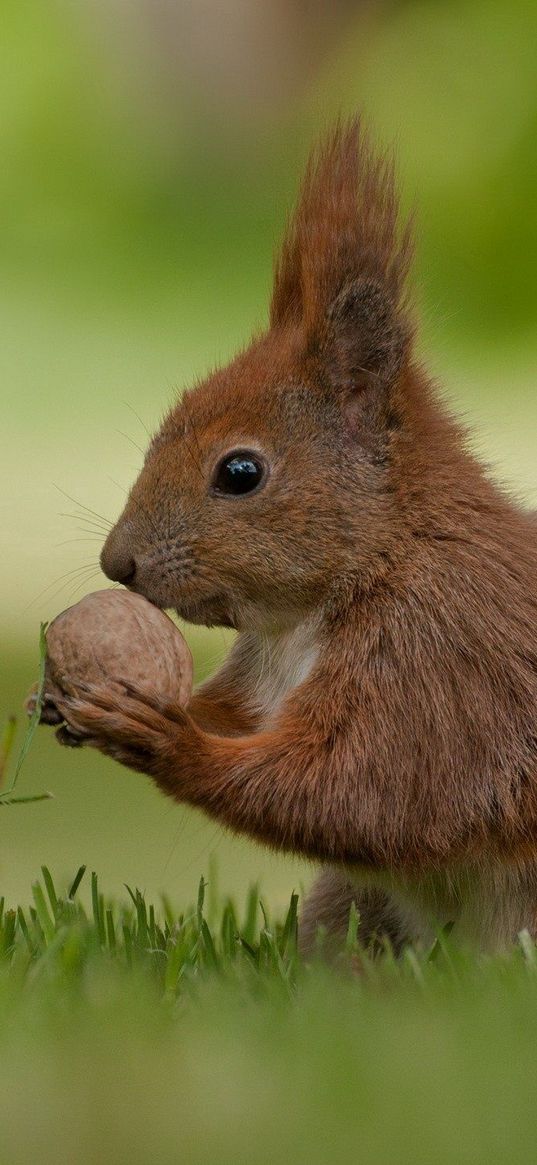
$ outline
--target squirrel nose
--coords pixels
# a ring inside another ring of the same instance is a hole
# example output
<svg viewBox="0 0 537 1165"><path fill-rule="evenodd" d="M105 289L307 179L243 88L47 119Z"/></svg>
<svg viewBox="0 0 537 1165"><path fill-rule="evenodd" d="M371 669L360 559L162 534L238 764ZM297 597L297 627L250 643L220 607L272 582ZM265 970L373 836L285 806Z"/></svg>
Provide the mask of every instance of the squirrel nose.
<svg viewBox="0 0 537 1165"><path fill-rule="evenodd" d="M129 549L122 544L120 540L112 530L103 548L100 559L102 570L110 580L126 585L132 584L136 574L136 561Z"/></svg>
<svg viewBox="0 0 537 1165"><path fill-rule="evenodd" d="M128 585L134 582L136 571L136 564L134 559L130 559L121 563L120 566L116 564L113 575L108 572L110 578L124 585Z"/></svg>

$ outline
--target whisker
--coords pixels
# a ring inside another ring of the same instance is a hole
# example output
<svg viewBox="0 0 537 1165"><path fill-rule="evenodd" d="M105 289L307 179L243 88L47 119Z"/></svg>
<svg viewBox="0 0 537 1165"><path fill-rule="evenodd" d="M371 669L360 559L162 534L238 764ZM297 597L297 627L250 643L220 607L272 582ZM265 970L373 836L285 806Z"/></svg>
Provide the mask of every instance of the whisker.
<svg viewBox="0 0 537 1165"><path fill-rule="evenodd" d="M127 434L121 430L117 429L116 428L115 432L122 436L126 440L145 458L145 451Z"/></svg>
<svg viewBox="0 0 537 1165"><path fill-rule="evenodd" d="M111 531L103 530L97 527L87 526L80 526L76 528L81 534L99 538L101 542L107 538L110 532Z"/></svg>
<svg viewBox="0 0 537 1165"><path fill-rule="evenodd" d="M80 590L88 585L94 578L98 577L101 573L100 569L94 571L77 583L74 589L69 594L66 601L69 604L73 598Z"/></svg>
<svg viewBox="0 0 537 1165"><path fill-rule="evenodd" d="M204 476L201 463L202 459L202 455L195 428L192 422L192 416L186 402L185 395L181 399L181 404L187 416L191 432L195 442L199 457L198 461L194 456L187 440L186 439L187 435L185 432L185 437L186 447L199 472L200 476Z"/></svg>
<svg viewBox="0 0 537 1165"><path fill-rule="evenodd" d="M78 575L90 569L94 569L96 565L95 560L92 561L81 565L69 571L55 579L49 584L32 599L23 610L26 611L42 598L53 588L59 585L59 589L48 597L50 601L66 586L70 583L74 576Z"/></svg>
<svg viewBox="0 0 537 1165"><path fill-rule="evenodd" d="M105 523L110 529L113 524L109 519L83 504L70 495L55 483L52 483L57 490L65 497L74 504L94 517Z"/></svg>
<svg viewBox="0 0 537 1165"><path fill-rule="evenodd" d="M198 864L201 857L205 855L209 849L217 847L221 842L225 836L224 829L221 825L217 825L206 842L194 856L175 876L178 879L184 876L194 865L194 863ZM168 860L169 862L176 847L176 842ZM203 824L197 832L202 832L204 827Z"/></svg>
<svg viewBox="0 0 537 1165"><path fill-rule="evenodd" d="M139 422L149 438L152 436L149 430L142 419L133 407L132 405L125 401L121 402L128 408Z"/></svg>
<svg viewBox="0 0 537 1165"><path fill-rule="evenodd" d="M82 522L84 522L89 530L93 530L104 535L108 535L111 527L104 526L94 519L88 518L81 514L65 512L60 512L58 515Z"/></svg>
<svg viewBox="0 0 537 1165"><path fill-rule="evenodd" d="M55 548L58 548L75 543L86 542L100 542L101 538L97 534L93 535L87 535L83 537L78 537L69 539L55 544Z"/></svg>
<svg viewBox="0 0 537 1165"><path fill-rule="evenodd" d="M183 809L183 812L179 820L177 829L174 834L173 840L160 877L166 876L172 858L176 851L177 846L184 832L188 817L186 809Z"/></svg>
<svg viewBox="0 0 537 1165"><path fill-rule="evenodd" d="M151 513L140 503L138 499L131 497L131 501L137 506L140 511L146 518L156 538L160 541L161 533ZM118 488L127 495L129 492L126 488L110 476L109 475L109 480Z"/></svg>
<svg viewBox="0 0 537 1165"><path fill-rule="evenodd" d="M194 455L189 442L185 433L183 437L185 448L191 459L195 467L201 476L203 476L201 466L200 464Z"/></svg>

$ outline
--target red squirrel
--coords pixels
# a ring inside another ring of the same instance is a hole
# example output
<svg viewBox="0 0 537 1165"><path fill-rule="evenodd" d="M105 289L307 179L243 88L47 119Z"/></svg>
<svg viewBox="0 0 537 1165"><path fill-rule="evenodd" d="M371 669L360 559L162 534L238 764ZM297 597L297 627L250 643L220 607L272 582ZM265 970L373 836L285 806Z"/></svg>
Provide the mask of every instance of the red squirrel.
<svg viewBox="0 0 537 1165"><path fill-rule="evenodd" d="M358 120L336 128L313 154L276 267L268 327L225 368L215 372L177 400L148 448L145 464L102 551L104 574L193 623L233 627L239 633L221 670L198 689L185 710L126 684L122 691L94 687L70 697L61 709L68 723L103 753L152 777L165 793L270 846L315 860L323 867L302 912L302 945L309 950L319 924L334 944L345 929L352 900L360 912L362 942L387 937L398 951L409 941L429 941L437 927L452 921L459 939L490 950L506 947L523 927L537 934L537 541L534 519L494 484L468 450L464 433L447 413L415 354L413 317L404 288L412 249L410 229L400 227L393 161L376 153Z"/></svg>

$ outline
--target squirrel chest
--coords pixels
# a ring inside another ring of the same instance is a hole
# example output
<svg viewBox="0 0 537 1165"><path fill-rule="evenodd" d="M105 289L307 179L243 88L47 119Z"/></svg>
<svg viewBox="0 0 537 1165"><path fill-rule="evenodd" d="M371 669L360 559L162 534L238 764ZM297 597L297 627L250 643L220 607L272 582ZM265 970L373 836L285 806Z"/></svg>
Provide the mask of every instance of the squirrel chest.
<svg viewBox="0 0 537 1165"><path fill-rule="evenodd" d="M315 666L319 652L317 621L307 620L291 630L271 633L263 633L249 637L247 652L250 677L249 703L259 720L262 727L274 719L288 694L306 680Z"/></svg>

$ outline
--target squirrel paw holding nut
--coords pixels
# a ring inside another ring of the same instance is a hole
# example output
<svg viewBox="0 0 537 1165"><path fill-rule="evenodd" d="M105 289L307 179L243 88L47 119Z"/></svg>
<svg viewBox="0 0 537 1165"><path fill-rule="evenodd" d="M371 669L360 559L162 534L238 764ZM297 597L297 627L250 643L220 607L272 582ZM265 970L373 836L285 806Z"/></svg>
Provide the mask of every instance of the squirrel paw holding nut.
<svg viewBox="0 0 537 1165"><path fill-rule="evenodd" d="M122 591L110 590L92 593L59 615L47 630L47 655L45 669L45 687L40 716L41 723L57 727L56 737L60 743L72 747L92 745L134 767L135 749L131 749L127 760L124 744L126 720L133 728L133 707L128 714L126 709L136 691L139 705L148 700L148 707L162 710L188 703L192 686L192 659L190 651L179 630L168 617L141 596ZM106 700L117 728L116 749L106 731ZM26 712L32 716L36 706L37 688L35 684L26 701Z"/></svg>

